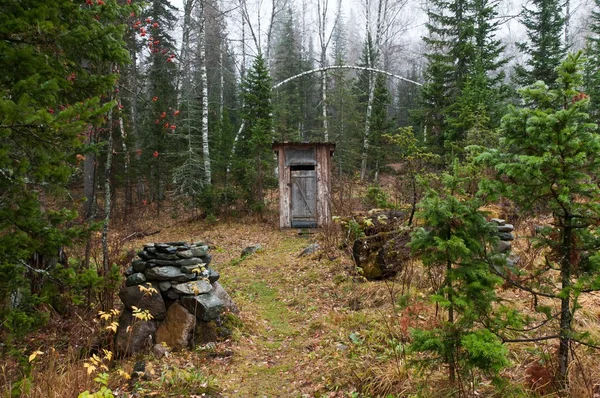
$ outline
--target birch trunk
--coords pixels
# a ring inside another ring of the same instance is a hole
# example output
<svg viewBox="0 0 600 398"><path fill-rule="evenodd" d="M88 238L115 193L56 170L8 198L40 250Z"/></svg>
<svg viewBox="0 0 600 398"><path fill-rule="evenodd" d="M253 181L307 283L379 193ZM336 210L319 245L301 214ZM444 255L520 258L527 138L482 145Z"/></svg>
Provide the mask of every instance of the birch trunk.
<svg viewBox="0 0 600 398"><path fill-rule="evenodd" d="M211 166L209 146L208 113L208 85L207 78L206 55L206 29L205 4L202 2L200 12L200 24L199 41L200 63L200 80L202 87L202 93L201 97L202 103L202 143L204 166L204 182L206 185L210 185L212 180L211 171Z"/></svg>
<svg viewBox="0 0 600 398"><path fill-rule="evenodd" d="M379 55L382 45L382 38L384 30L385 19L385 15L388 9L388 0L378 0L378 6L376 28L375 39L372 46L367 49L367 66L373 68L377 68L379 63ZM361 181L366 180L369 143L371 128L371 120L374 97L375 85L375 76L373 72L369 72L368 89L369 91L365 123L365 127L361 160ZM370 2L366 3L367 11L367 36L369 35L370 23L369 21L370 17Z"/></svg>
<svg viewBox="0 0 600 398"><path fill-rule="evenodd" d="M127 145L126 141L127 135L124 124L123 116L121 112L119 112L119 127L121 140L122 144L121 146L123 153L125 157L124 162L125 188L125 198L124 217L125 220L130 213L130 208L132 201L130 187L130 160L129 154L127 149Z"/></svg>
<svg viewBox="0 0 600 398"><path fill-rule="evenodd" d="M366 177L367 169L368 154L369 144L369 138L371 127L371 118L373 106L375 84L374 83L374 73L369 71L369 77L368 84L369 92L365 122L365 129L363 139L363 145L361 159L361 181L365 181Z"/></svg>

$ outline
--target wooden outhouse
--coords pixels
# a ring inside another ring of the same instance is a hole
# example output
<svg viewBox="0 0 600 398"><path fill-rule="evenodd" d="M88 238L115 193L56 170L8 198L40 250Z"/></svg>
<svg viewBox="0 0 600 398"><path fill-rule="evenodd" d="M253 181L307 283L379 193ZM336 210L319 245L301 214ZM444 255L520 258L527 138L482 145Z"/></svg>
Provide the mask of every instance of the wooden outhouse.
<svg viewBox="0 0 600 398"><path fill-rule="evenodd" d="M319 143L275 142L272 147L277 154L278 158L279 192L280 198L280 228L311 228L327 224L331 218L330 210L331 160L335 147L334 143Z"/></svg>

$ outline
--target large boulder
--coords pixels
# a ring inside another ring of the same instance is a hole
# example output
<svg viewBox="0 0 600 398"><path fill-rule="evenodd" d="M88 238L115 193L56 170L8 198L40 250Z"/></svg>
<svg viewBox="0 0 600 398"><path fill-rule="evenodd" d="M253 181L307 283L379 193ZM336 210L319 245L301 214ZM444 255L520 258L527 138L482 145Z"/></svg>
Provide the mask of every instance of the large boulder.
<svg viewBox="0 0 600 398"><path fill-rule="evenodd" d="M209 291L209 293L193 296L185 296L181 297L180 302L183 306L200 320L207 322L218 318L223 311L224 307L223 301L213 293Z"/></svg>
<svg viewBox="0 0 600 398"><path fill-rule="evenodd" d="M129 310L133 310L134 306L142 310L148 310L155 320L161 320L165 318L167 312L163 298L160 293L160 289L157 283L147 283L143 285L128 286L121 288L119 295L120 299Z"/></svg>
<svg viewBox="0 0 600 398"><path fill-rule="evenodd" d="M196 325L196 317L182 306L176 302L170 306L165 319L158 328L156 332L156 342L165 344L170 348L176 350L183 349L187 347L194 332L194 329Z"/></svg>
<svg viewBox="0 0 600 398"><path fill-rule="evenodd" d="M403 269L405 264L410 258L410 248L407 246L411 239L410 236L411 228L403 227L398 230L389 232L384 232L358 239L354 242L353 249L353 256L356 264L362 271L362 275L369 280L390 278L394 276Z"/></svg>
<svg viewBox="0 0 600 398"><path fill-rule="evenodd" d="M153 320L145 321L134 317L132 311L126 308L121 315L119 319L117 332L115 336L115 350L117 355L121 357L128 356L153 345L155 333L157 329L156 321Z"/></svg>
<svg viewBox="0 0 600 398"><path fill-rule="evenodd" d="M230 296L225 290L219 282L214 282L210 285L212 285L212 293L218 297L223 303L224 309L233 313L238 314L240 312L237 306L233 301Z"/></svg>

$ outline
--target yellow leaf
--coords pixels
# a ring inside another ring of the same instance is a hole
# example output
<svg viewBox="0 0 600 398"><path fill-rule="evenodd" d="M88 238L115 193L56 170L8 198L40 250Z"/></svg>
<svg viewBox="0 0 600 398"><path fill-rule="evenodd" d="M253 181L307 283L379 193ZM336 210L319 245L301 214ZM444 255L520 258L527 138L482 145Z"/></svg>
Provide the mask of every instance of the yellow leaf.
<svg viewBox="0 0 600 398"><path fill-rule="evenodd" d="M43 353L44 352L38 350L34 352L29 356L29 362L32 362L38 355L42 355Z"/></svg>
<svg viewBox="0 0 600 398"><path fill-rule="evenodd" d="M87 363L83 365L87 368L87 373L88 375L92 373L96 370L96 367L90 364Z"/></svg>
<svg viewBox="0 0 600 398"><path fill-rule="evenodd" d="M121 369L119 369L118 372L119 375L125 379L128 380L131 378L131 375Z"/></svg>
<svg viewBox="0 0 600 398"><path fill-rule="evenodd" d="M109 350L105 349L103 349L105 359L110 360L108 361L112 360L113 354L113 352Z"/></svg>

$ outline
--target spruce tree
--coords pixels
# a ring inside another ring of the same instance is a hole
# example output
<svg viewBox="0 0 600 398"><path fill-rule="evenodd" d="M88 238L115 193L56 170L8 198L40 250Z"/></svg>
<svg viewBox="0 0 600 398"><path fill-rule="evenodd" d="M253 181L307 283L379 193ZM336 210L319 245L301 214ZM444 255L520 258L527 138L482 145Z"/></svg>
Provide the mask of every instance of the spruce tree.
<svg viewBox="0 0 600 398"><path fill-rule="evenodd" d="M440 325L428 330L413 330L411 351L429 353L434 355L420 361L425 364L441 362L448 365L448 378L452 384L464 380L471 380L475 371L481 371L496 378L499 371L508 365L507 352L500 339L489 330L481 326L481 321L492 317L493 305L496 301L495 288L501 279L492 273L486 252L495 240L494 227L480 210L482 203L478 198L467 198L464 189L465 180L460 177L458 164L455 160L452 174L443 174L443 188L439 190L430 189L427 195L419 204L419 210L416 215L424 225L413 233L410 246L432 272L442 272L444 282L432 297L432 301L447 311L447 318Z"/></svg>
<svg viewBox="0 0 600 398"><path fill-rule="evenodd" d="M21 326L30 326L36 322L23 314L36 309L36 297L30 295L29 285L52 270L36 269L30 265L33 255L56 259L62 245L71 245L77 234L72 221L77 216L66 189L78 165L85 157L84 143L91 127L103 124L105 115L117 104L100 100L108 93L113 93L117 79L113 67L124 64L129 60L124 41L125 26L121 22L134 10L130 7L122 7L110 0L84 3L61 0L4 2L0 6L0 92L0 232L0 316L6 329L14 332ZM21 311L19 316L10 315Z"/></svg>
<svg viewBox="0 0 600 398"><path fill-rule="evenodd" d="M298 78L277 89L273 94L274 122L277 139L283 141L296 141L301 139L301 126L305 123L303 87L307 82L305 78ZM294 14L289 7L279 29L273 55L272 68L272 76L275 81L281 81L304 71L299 35L295 25Z"/></svg>
<svg viewBox="0 0 600 398"><path fill-rule="evenodd" d="M245 124L235 156L235 175L245 194L245 198L249 204L259 211L264 207L264 190L271 181L269 177L273 159L271 147L273 136L273 129L271 95L271 88L272 84L263 55L259 53L247 75L242 87L242 95L244 103L242 114Z"/></svg>
<svg viewBox="0 0 600 398"><path fill-rule="evenodd" d="M330 139L336 143L336 153L334 160L339 173L351 174L359 168L361 142L357 130L360 118L357 112L356 98L353 94L353 83L345 70L332 70L329 74L331 79L328 96L329 123ZM332 38L334 65L339 66L346 64L347 48L347 41L345 24L340 16Z"/></svg>
<svg viewBox="0 0 600 398"><path fill-rule="evenodd" d="M558 0L533 0L533 9L523 7L523 16L521 21L527 31L528 42L519 43L518 48L530 58L522 65L518 65L515 70L515 76L518 83L522 86L530 85L538 81L543 81L550 85L557 81L558 75L556 70L565 56L567 50L562 41L563 33L565 26L565 19L560 11L563 4Z"/></svg>
<svg viewBox="0 0 600 398"><path fill-rule="evenodd" d="M171 178L172 166L178 157L172 157L182 145L175 145L179 141L172 138L172 134L177 128L176 119L174 115L177 105L176 85L177 75L175 52L175 40L171 35L176 19L174 13L175 9L168 0L153 0L148 9L144 11L143 24L146 28L141 35L148 40L144 42L151 53L146 57L147 68L145 100L142 109L144 130L142 140L141 163L137 165L144 173L148 182L150 194L148 199L160 203L164 198ZM160 211L160 204L156 207Z"/></svg>
<svg viewBox="0 0 600 398"><path fill-rule="evenodd" d="M502 100L502 76L498 69L507 62L501 56L504 46L494 38L499 26L494 20L497 14L497 2L485 0L462 0L454 2L435 0L428 11L429 21L427 25L429 34L424 40L431 50L426 56L428 63L424 76L426 82L422 89L422 108L419 114L425 126L424 138L428 146L435 153L448 155L461 153L472 125L472 119L462 117L466 110L482 109L490 117L486 121L490 130L499 124L500 113L494 111ZM461 98L468 85L471 91L467 98Z"/></svg>
<svg viewBox="0 0 600 398"><path fill-rule="evenodd" d="M587 38L585 53L586 56L584 80L585 88L585 94L590 97L590 105L589 112L593 119L596 123L600 122L600 0L595 0L595 8L591 13L591 21L589 26L590 34Z"/></svg>
<svg viewBox="0 0 600 398"><path fill-rule="evenodd" d="M557 318L555 338L559 339L558 360L558 375L563 388L567 388L571 343L584 338L575 329L575 316L581 294L598 290L600 286L600 256L597 250L600 244L600 232L597 221L600 217L600 190L596 179L600 172L600 136L597 125L591 123L587 111L589 103L588 98L579 92L582 83L581 66L581 54L568 56L557 70L558 78L549 89L542 81L521 90L521 106L512 108L502 121L503 140L500 149L486 152L478 158L493 166L499 177L491 186L518 204L522 210L552 215L552 223L542 228L532 240L540 247L546 249L545 262L530 272L513 268L505 271L504 276L513 284L537 296L555 300L560 311L557 316L546 314L548 322Z"/></svg>

